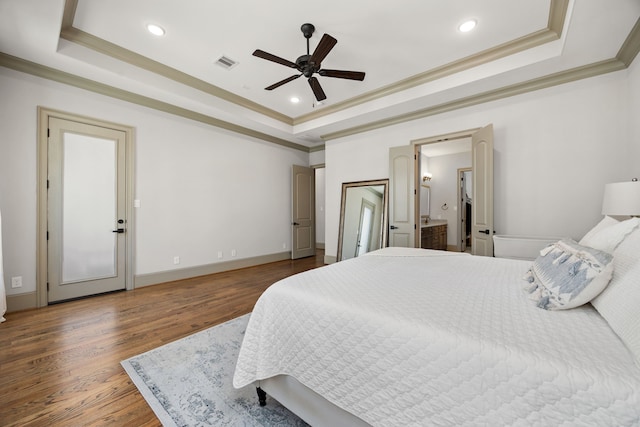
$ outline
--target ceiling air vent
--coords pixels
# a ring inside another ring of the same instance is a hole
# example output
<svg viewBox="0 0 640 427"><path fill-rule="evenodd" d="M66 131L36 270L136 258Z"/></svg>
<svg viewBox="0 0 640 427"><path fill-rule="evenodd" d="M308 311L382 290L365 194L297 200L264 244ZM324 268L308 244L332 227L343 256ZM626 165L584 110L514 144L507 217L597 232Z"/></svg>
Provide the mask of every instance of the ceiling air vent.
<svg viewBox="0 0 640 427"><path fill-rule="evenodd" d="M215 62L215 63L223 68L228 70L236 66L239 63L224 55L221 55Z"/></svg>

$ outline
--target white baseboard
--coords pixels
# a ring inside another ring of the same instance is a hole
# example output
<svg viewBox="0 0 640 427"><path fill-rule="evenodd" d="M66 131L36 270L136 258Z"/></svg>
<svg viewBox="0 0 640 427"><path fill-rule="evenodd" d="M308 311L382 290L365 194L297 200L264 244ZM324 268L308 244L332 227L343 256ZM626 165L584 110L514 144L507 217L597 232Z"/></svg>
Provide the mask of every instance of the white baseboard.
<svg viewBox="0 0 640 427"><path fill-rule="evenodd" d="M267 263L291 259L291 252L278 253L254 257L216 263L161 272L138 275L134 276L134 286L135 288L173 281L186 279L194 277L234 270L242 268L251 267Z"/></svg>
<svg viewBox="0 0 640 427"><path fill-rule="evenodd" d="M12 295L6 295L7 309L7 313L25 310L30 309L37 308L37 296L35 291L31 292Z"/></svg>

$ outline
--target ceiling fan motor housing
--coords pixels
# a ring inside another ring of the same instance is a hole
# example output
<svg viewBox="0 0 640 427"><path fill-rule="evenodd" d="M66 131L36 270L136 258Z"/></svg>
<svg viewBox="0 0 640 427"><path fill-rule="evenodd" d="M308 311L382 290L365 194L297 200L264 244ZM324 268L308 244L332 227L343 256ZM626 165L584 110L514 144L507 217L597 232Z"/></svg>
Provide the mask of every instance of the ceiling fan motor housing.
<svg viewBox="0 0 640 427"><path fill-rule="evenodd" d="M308 78L312 76L316 72L320 69L321 64L315 64L309 61L312 55L306 54L297 58L296 63L299 71L303 73L304 76Z"/></svg>

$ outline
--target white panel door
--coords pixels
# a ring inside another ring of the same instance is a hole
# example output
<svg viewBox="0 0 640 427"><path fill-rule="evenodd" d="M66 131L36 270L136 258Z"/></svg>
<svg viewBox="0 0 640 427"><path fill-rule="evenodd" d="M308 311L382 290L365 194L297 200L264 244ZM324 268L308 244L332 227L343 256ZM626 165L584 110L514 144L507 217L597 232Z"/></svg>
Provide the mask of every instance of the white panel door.
<svg viewBox="0 0 640 427"><path fill-rule="evenodd" d="M494 231L493 214L493 126L489 125L472 134L472 163L473 175L472 190L473 194L472 225L472 251L473 255L493 256L493 235Z"/></svg>
<svg viewBox="0 0 640 427"><path fill-rule="evenodd" d="M315 255L315 171L311 168L297 165L293 165L292 172L292 248L291 255L292 259L296 259Z"/></svg>
<svg viewBox="0 0 640 427"><path fill-rule="evenodd" d="M415 234L416 230L415 215L415 148L411 145L406 146L392 147L389 153L390 162L389 169L390 182L389 223L389 246L394 247L415 247Z"/></svg>
<svg viewBox="0 0 640 427"><path fill-rule="evenodd" d="M49 118L48 164L48 302L54 302L117 290L125 289L126 258L125 254L126 242L126 167L126 135L123 131L53 117Z"/></svg>

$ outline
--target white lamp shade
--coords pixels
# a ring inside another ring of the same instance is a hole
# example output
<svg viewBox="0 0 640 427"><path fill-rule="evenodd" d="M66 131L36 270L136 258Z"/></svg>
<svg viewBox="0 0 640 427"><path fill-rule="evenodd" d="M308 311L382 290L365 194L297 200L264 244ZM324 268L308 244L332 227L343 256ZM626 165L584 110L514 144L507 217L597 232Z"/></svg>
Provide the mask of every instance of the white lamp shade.
<svg viewBox="0 0 640 427"><path fill-rule="evenodd" d="M602 212L603 215L622 216L636 216L640 215L640 181L633 181L631 182L623 182L606 184L604 194Z"/></svg>

